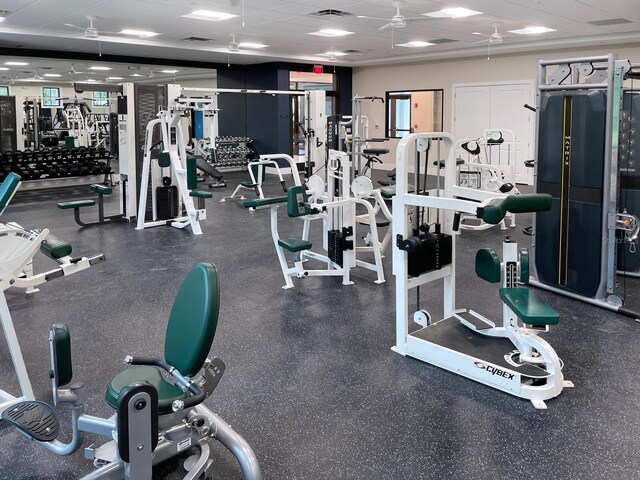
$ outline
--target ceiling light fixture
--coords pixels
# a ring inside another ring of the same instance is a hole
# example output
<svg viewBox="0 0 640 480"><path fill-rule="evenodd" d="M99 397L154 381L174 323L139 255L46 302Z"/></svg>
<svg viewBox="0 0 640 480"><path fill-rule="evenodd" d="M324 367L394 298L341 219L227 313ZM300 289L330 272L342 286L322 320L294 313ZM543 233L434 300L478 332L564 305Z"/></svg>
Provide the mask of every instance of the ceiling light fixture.
<svg viewBox="0 0 640 480"><path fill-rule="evenodd" d="M47 73L42 76L47 77L61 77L61 75L59 74L51 73Z"/></svg>
<svg viewBox="0 0 640 480"><path fill-rule="evenodd" d="M0 67L0 71L6 71L10 70L9 68L5 67Z"/></svg>
<svg viewBox="0 0 640 480"><path fill-rule="evenodd" d="M205 10L197 10L186 15L182 15L183 18L187 18L203 20L212 21L219 21L226 20L237 17L237 15L228 13L220 12Z"/></svg>
<svg viewBox="0 0 640 480"><path fill-rule="evenodd" d="M107 77L107 80L123 80L123 77Z"/></svg>
<svg viewBox="0 0 640 480"><path fill-rule="evenodd" d="M106 71L111 70L111 67L103 66L93 66L88 68L90 69L88 70L102 71Z"/></svg>
<svg viewBox="0 0 640 480"><path fill-rule="evenodd" d="M444 8L439 11L431 12L423 14L423 15L435 18L462 18L482 14L483 12L468 9L459 7L452 8Z"/></svg>
<svg viewBox="0 0 640 480"><path fill-rule="evenodd" d="M336 51L330 51L326 52L319 55L327 56L332 57L330 56L336 57L347 56L348 54L344 52Z"/></svg>
<svg viewBox="0 0 640 480"><path fill-rule="evenodd" d="M172 74L178 73L180 71L178 70L162 70L161 73Z"/></svg>
<svg viewBox="0 0 640 480"><path fill-rule="evenodd" d="M148 38L149 37L153 37L159 35L159 34L155 32L139 30L131 29L125 29L120 31L121 34L135 36Z"/></svg>
<svg viewBox="0 0 640 480"><path fill-rule="evenodd" d="M353 32L336 29L322 29L322 30L315 32L311 32L308 34L313 35L327 37L337 37L349 35L355 33Z"/></svg>
<svg viewBox="0 0 640 480"><path fill-rule="evenodd" d="M141 77L144 75L140 74L138 74L136 73L129 76L134 77Z"/></svg>
<svg viewBox="0 0 640 480"><path fill-rule="evenodd" d="M238 46L241 48L258 49L265 48L269 46L265 44L253 42L240 42Z"/></svg>
<svg viewBox="0 0 640 480"><path fill-rule="evenodd" d="M529 26L531 27L526 27L522 29L511 30L508 32L520 35L524 35L539 34L557 31L557 30L541 26Z"/></svg>
<svg viewBox="0 0 640 480"><path fill-rule="evenodd" d="M430 42L424 41L411 41L409 42L395 45L398 46L410 48L416 48L430 46L435 45L436 44Z"/></svg>
<svg viewBox="0 0 640 480"><path fill-rule="evenodd" d="M30 64L26 62L12 61L8 61L4 63L5 65L14 66L25 66Z"/></svg>

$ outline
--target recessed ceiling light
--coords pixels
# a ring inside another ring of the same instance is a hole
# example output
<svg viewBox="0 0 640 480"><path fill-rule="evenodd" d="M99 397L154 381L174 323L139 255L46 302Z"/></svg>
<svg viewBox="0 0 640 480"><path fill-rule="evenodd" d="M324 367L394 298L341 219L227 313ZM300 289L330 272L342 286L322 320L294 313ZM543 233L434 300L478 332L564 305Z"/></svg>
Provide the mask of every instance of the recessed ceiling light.
<svg viewBox="0 0 640 480"><path fill-rule="evenodd" d="M257 49L264 48L270 46L265 44L253 42L242 42L237 45L241 48L247 48L251 49L253 48Z"/></svg>
<svg viewBox="0 0 640 480"><path fill-rule="evenodd" d="M308 34L327 37L336 37L349 35L355 33L353 32L336 29L322 29L322 30L315 32L311 32Z"/></svg>
<svg viewBox="0 0 640 480"><path fill-rule="evenodd" d="M177 70L162 70L161 73L174 74L180 72Z"/></svg>
<svg viewBox="0 0 640 480"><path fill-rule="evenodd" d="M459 7L453 8L445 8L435 12L431 12L423 14L423 15L436 18L460 18L472 16L482 14L483 12L468 9Z"/></svg>
<svg viewBox="0 0 640 480"><path fill-rule="evenodd" d="M129 76L134 77L141 77L144 75L140 74L138 74L136 73Z"/></svg>
<svg viewBox="0 0 640 480"><path fill-rule="evenodd" d="M141 37L151 37L159 35L159 34L155 32L139 30L131 29L125 29L120 32L120 33L126 35L136 36Z"/></svg>
<svg viewBox="0 0 640 480"><path fill-rule="evenodd" d="M182 15L182 17L187 18L197 19L211 21L218 21L227 20L236 17L238 15L220 12L205 10L197 10L186 15Z"/></svg>
<svg viewBox="0 0 640 480"><path fill-rule="evenodd" d="M540 34L544 33L553 32L557 30L541 26L531 26L521 29L515 30L511 30L508 32L521 35Z"/></svg>
<svg viewBox="0 0 640 480"><path fill-rule="evenodd" d="M10 70L9 68L5 67L0 67L0 71L5 71Z"/></svg>
<svg viewBox="0 0 640 480"><path fill-rule="evenodd" d="M122 77L107 77L107 80L121 80L124 78Z"/></svg>
<svg viewBox="0 0 640 480"><path fill-rule="evenodd" d="M5 65L16 66L25 66L30 64L26 62L12 61L8 61L4 63Z"/></svg>
<svg viewBox="0 0 640 480"><path fill-rule="evenodd" d="M347 53L339 51L330 51L326 52L319 55L327 56L331 56L338 57L349 55Z"/></svg>
<svg viewBox="0 0 640 480"><path fill-rule="evenodd" d="M90 69L88 70L105 71L111 70L111 67L101 66L93 66L88 68Z"/></svg>
<svg viewBox="0 0 640 480"><path fill-rule="evenodd" d="M4 21L6 17L1 17L0 15L0 22L3 22Z"/></svg>
<svg viewBox="0 0 640 480"><path fill-rule="evenodd" d="M423 41L412 41L405 43L395 45L398 46L412 48L416 48L430 46L435 45L434 43Z"/></svg>
<svg viewBox="0 0 640 480"><path fill-rule="evenodd" d="M47 77L61 77L61 75L59 74L51 73L47 73L42 76Z"/></svg>
<svg viewBox="0 0 640 480"><path fill-rule="evenodd" d="M94 79L87 79L86 82L90 83L94 83L97 81Z"/></svg>

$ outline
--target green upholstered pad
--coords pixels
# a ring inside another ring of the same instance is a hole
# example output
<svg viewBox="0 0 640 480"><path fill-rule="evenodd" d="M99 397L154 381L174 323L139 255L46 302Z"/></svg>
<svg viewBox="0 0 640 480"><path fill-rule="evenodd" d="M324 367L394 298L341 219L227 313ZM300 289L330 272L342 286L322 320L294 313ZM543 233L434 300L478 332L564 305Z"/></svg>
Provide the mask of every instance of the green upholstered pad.
<svg viewBox="0 0 640 480"><path fill-rule="evenodd" d="M376 226L381 228L384 227L389 226L390 222L386 217L376 217ZM362 221L357 222L364 225L368 225L368 222Z"/></svg>
<svg viewBox="0 0 640 480"><path fill-rule="evenodd" d="M189 193L190 198L191 197L200 198L212 198L213 194L211 192L207 192L195 190L191 190Z"/></svg>
<svg viewBox="0 0 640 480"><path fill-rule="evenodd" d="M246 188L253 188L254 186L254 184L250 181L243 181L239 183Z"/></svg>
<svg viewBox="0 0 640 480"><path fill-rule="evenodd" d="M266 166L264 165L259 165L255 164L250 166L251 169L253 174L253 178L255 178L257 182L261 183L265 181L266 177ZM261 178L258 178L258 175L261 170Z"/></svg>
<svg viewBox="0 0 640 480"><path fill-rule="evenodd" d="M58 208L63 209L81 208L83 207L92 206L96 205L94 200L76 200L78 201L60 202L57 204Z"/></svg>
<svg viewBox="0 0 640 480"><path fill-rule="evenodd" d="M190 376L196 374L202 367L210 350L215 334L217 325L219 308L219 287L217 270L213 264L207 263L200 263L194 266L183 282L175 298L168 324L165 337L165 361L180 371L183 375Z"/></svg>
<svg viewBox="0 0 640 480"><path fill-rule="evenodd" d="M70 136L66 136L68 137L65 137L65 148L69 150L73 149L75 146L75 137Z"/></svg>
<svg viewBox="0 0 640 480"><path fill-rule="evenodd" d="M169 152L159 152L156 157L156 158L158 162L159 166L165 168L170 166L171 164L171 160Z"/></svg>
<svg viewBox="0 0 640 480"><path fill-rule="evenodd" d="M196 157L187 157L186 162L187 184L187 188L191 190L197 189L197 161Z"/></svg>
<svg viewBox="0 0 640 480"><path fill-rule="evenodd" d="M20 176L12 172L11 171L0 185L0 214L3 212L7 205L10 201L19 185L21 180Z"/></svg>
<svg viewBox="0 0 640 480"><path fill-rule="evenodd" d="M445 166L445 160L435 160L434 162L433 160L433 165L438 167L439 168L444 168ZM456 166L461 165L465 163L463 159L461 158L456 158Z"/></svg>
<svg viewBox="0 0 640 480"><path fill-rule="evenodd" d="M52 346L55 350L55 367L57 374L57 387L63 386L71 382L72 378L71 338L67 325L61 324L54 324L52 327L53 338L52 336Z"/></svg>
<svg viewBox="0 0 640 480"><path fill-rule="evenodd" d="M311 213L311 208L301 204L308 202L308 197L305 186L292 186L288 188L287 195L287 212L289 217L297 217L307 215Z"/></svg>
<svg viewBox="0 0 640 480"><path fill-rule="evenodd" d="M528 284L529 282L530 271L529 268L529 253L527 249L524 248L520 250L520 282L524 284Z"/></svg>
<svg viewBox="0 0 640 480"><path fill-rule="evenodd" d="M298 252L312 248L312 243L296 237L286 237L278 239L278 245L287 250L291 252Z"/></svg>
<svg viewBox="0 0 640 480"><path fill-rule="evenodd" d="M158 408L160 414L172 413L172 405L173 401L183 399L186 397L185 393L178 387L164 380L158 368L151 366L143 366L129 369L118 374L111 380L107 386L105 397L108 404L115 409L118 405L118 399L121 392L124 394L127 388L137 384L147 382L157 389L158 395Z"/></svg>
<svg viewBox="0 0 640 480"><path fill-rule="evenodd" d="M255 199L246 201L241 204L245 208L256 208L273 204L283 203L287 203L287 196L281 196L279 197L270 197L262 199Z"/></svg>
<svg viewBox="0 0 640 480"><path fill-rule="evenodd" d="M99 184L92 184L91 186L90 184L90 189L94 192L103 195L107 195L112 194L112 188Z"/></svg>
<svg viewBox="0 0 640 480"><path fill-rule="evenodd" d="M501 270L500 259L494 250L489 248L482 248L476 253L475 262L475 271L478 277L492 283L499 283L501 280Z"/></svg>
<svg viewBox="0 0 640 480"><path fill-rule="evenodd" d="M49 233L45 239L40 246L40 250L46 255L53 259L58 259L70 255L72 251L71 245L64 241Z"/></svg>
<svg viewBox="0 0 640 480"><path fill-rule="evenodd" d="M533 292L526 288L501 288L499 291L500 298L516 315L523 322L530 325L549 325L559 323L559 317L558 313L541 299Z"/></svg>
<svg viewBox="0 0 640 480"><path fill-rule="evenodd" d="M547 211L551 209L551 196L548 194L524 194L520 195L509 195L505 197L492 199L483 207L481 219L490 224L497 224L501 222L507 212L516 213L524 213L542 211Z"/></svg>
<svg viewBox="0 0 640 480"><path fill-rule="evenodd" d="M396 185L387 185L389 186L384 186L380 188L380 191L383 198L388 199L389 199L396 195ZM414 192L414 188L413 185L408 185L408 193L410 193Z"/></svg>

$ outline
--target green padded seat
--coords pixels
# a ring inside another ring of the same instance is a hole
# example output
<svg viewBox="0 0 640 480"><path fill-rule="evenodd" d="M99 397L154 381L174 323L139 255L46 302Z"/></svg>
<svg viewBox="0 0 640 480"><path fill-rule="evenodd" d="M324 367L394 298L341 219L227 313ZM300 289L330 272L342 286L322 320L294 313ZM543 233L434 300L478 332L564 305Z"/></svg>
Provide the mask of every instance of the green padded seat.
<svg viewBox="0 0 640 480"><path fill-rule="evenodd" d="M76 200L78 201L60 202L57 204L58 208L63 209L81 208L84 207L92 206L96 205L94 200Z"/></svg>
<svg viewBox="0 0 640 480"><path fill-rule="evenodd" d="M386 186L380 187L380 191L383 198L388 199L389 199L393 198L396 194L396 185L390 185ZM414 192L414 186L409 184L408 187L408 193L410 193Z"/></svg>
<svg viewBox="0 0 640 480"><path fill-rule="evenodd" d="M165 362L179 371L182 375L191 377L201 370L208 355L216 332L220 304L218 274L214 265L209 263L199 263L193 267L183 282L175 298L169 319L165 336L164 356ZM127 370L115 376L107 386L106 401L116 409L122 388L144 382L149 382L158 390L159 404L159 414L170 413L172 401L186 397L180 388L164 380L158 368L150 366L142 366Z"/></svg>
<svg viewBox="0 0 640 480"><path fill-rule="evenodd" d="M382 228L382 227L386 227L390 225L390 221L385 217L376 217L376 226ZM361 220L357 222L360 223L358 224L368 225L368 222L366 222Z"/></svg>
<svg viewBox="0 0 640 480"><path fill-rule="evenodd" d="M539 326L540 325L550 325L559 323L559 314L541 299L533 292L526 288L500 288L499 293L500 297L505 304L513 311L520 320L526 324Z"/></svg>
<svg viewBox="0 0 640 480"><path fill-rule="evenodd" d="M0 214L4 210L9 202L13 196L21 181L21 177L13 172L10 172L3 181L0 185Z"/></svg>
<svg viewBox="0 0 640 480"><path fill-rule="evenodd" d="M489 248L482 248L476 253L475 264L475 271L478 277L492 283L499 283L501 280L501 270L500 259L494 250Z"/></svg>
<svg viewBox="0 0 640 480"><path fill-rule="evenodd" d="M188 193L190 197L201 198L212 198L213 194L209 192L200 191L196 190L192 190Z"/></svg>
<svg viewBox="0 0 640 480"><path fill-rule="evenodd" d="M157 389L158 393L158 406L160 414L172 413L172 401L184 399L186 395L180 388L166 381L162 376L158 368L151 366L140 366L122 372L114 377L108 384L105 397L106 401L112 408L116 409L118 405L119 394L123 388L135 385L140 383L147 382Z"/></svg>
<svg viewBox="0 0 640 480"><path fill-rule="evenodd" d="M278 239L278 245L287 250L291 252L298 252L310 249L312 247L312 243L296 237L287 237Z"/></svg>
<svg viewBox="0 0 640 480"><path fill-rule="evenodd" d="M287 196L280 196L278 197L269 197L261 199L256 199L244 201L241 205L245 208L257 208L274 204L283 203L287 202Z"/></svg>
<svg viewBox="0 0 640 480"><path fill-rule="evenodd" d="M108 195L112 194L112 188L103 185L97 184L93 184L89 186L92 191L101 195Z"/></svg>
<svg viewBox="0 0 640 480"><path fill-rule="evenodd" d="M253 182L251 181L241 181L240 183L243 187L248 188L253 188L254 186Z"/></svg>

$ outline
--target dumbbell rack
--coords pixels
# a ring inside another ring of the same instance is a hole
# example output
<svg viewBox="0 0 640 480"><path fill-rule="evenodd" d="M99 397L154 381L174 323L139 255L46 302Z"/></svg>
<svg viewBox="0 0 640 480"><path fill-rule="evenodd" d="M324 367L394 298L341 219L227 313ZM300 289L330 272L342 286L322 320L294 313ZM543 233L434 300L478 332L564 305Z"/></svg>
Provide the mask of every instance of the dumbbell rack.
<svg viewBox="0 0 640 480"><path fill-rule="evenodd" d="M248 146L254 141L249 137L229 136L221 136L216 138L215 159L212 165L218 168L246 167L250 161L254 151Z"/></svg>
<svg viewBox="0 0 640 480"><path fill-rule="evenodd" d="M96 175L105 175L111 173L112 169L110 165L112 157L108 150L101 148L75 148L68 150L55 147L50 149L29 150L3 153L0 157L0 182L4 179L9 172L13 172L21 176L25 184L40 182L44 180L62 179L69 177L87 177L85 183L94 183ZM47 184L46 187L55 186L55 184Z"/></svg>

